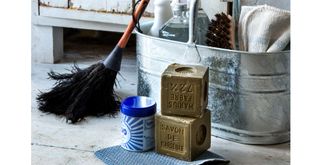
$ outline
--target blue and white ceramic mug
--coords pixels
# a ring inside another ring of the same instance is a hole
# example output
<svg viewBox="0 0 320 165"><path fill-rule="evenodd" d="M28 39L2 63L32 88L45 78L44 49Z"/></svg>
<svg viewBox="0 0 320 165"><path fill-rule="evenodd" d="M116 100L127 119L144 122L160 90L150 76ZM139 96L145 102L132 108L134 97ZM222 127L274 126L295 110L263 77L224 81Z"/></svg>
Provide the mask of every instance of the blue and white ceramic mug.
<svg viewBox="0 0 320 165"><path fill-rule="evenodd" d="M121 104L121 125L122 141L121 146L125 149L131 151L146 151L151 149L155 147L154 132L154 115L156 112L156 102L151 98L143 96L132 96L125 99Z"/></svg>

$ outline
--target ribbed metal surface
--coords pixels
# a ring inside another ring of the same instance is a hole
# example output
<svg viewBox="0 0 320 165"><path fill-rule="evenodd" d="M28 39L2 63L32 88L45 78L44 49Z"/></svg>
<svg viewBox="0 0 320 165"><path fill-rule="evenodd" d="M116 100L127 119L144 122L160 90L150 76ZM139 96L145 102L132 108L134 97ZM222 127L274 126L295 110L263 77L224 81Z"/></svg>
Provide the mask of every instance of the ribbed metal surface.
<svg viewBox="0 0 320 165"><path fill-rule="evenodd" d="M184 43L160 39L142 34L137 32L137 47L138 85L138 95L144 95L154 98L159 104L160 100L160 88L161 74L169 64L173 63L192 64L199 64L209 67L209 86L208 109L212 111L212 135L238 142L252 144L271 144L284 142L290 140L290 51L274 53L251 53L221 49L203 46L197 46L198 54L195 47L191 47ZM142 29L146 31L150 28L150 24L144 24ZM157 108L160 109L160 103Z"/></svg>

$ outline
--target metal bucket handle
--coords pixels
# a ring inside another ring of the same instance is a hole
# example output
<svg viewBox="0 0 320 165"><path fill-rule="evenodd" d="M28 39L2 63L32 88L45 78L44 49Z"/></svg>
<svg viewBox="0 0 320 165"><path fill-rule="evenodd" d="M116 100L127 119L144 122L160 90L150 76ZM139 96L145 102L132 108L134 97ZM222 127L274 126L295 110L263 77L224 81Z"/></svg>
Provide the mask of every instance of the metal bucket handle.
<svg viewBox="0 0 320 165"><path fill-rule="evenodd" d="M190 0L189 19L189 37L187 42L187 46L185 52L184 51L184 56L186 60L185 62L190 63L197 63L201 61L201 57L197 48L195 41L195 26L197 22L198 8L198 4L199 6L198 0ZM191 51L189 50L195 50L196 52L196 53L190 53ZM198 55L196 56L194 56L194 54ZM192 60L192 57L195 57L195 59L193 58ZM191 56L191 60L190 58Z"/></svg>
<svg viewBox="0 0 320 165"><path fill-rule="evenodd" d="M194 28L195 30L196 19L198 11L197 8L198 10L198 0L192 0L190 1L189 18L189 38L187 43L188 45L193 44L195 44L195 39L194 35L195 31Z"/></svg>

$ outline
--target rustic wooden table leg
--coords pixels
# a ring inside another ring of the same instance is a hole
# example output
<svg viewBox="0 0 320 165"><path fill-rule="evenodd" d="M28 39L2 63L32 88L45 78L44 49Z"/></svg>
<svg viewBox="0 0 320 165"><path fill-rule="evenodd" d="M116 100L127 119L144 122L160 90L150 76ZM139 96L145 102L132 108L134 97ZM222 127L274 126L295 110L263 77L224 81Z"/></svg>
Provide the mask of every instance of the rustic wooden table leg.
<svg viewBox="0 0 320 165"><path fill-rule="evenodd" d="M32 25L32 62L41 63L54 63L59 61L63 56L63 28L61 27L46 26L36 25Z"/></svg>

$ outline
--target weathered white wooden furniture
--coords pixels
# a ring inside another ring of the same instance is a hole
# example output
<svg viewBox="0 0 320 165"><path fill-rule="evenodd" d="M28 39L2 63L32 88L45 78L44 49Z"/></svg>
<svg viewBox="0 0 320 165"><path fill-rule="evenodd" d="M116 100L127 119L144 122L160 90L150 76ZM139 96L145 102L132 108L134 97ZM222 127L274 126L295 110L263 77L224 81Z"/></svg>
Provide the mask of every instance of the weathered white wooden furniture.
<svg viewBox="0 0 320 165"><path fill-rule="evenodd" d="M63 56L63 27L72 28L96 30L118 32L122 32L131 18L131 14L133 5L136 0L32 0L32 61L40 63L53 63L59 61ZM211 18L217 10L224 8L225 3L220 3L219 0L202 0L202 6ZM141 21L152 20L153 18L153 0L151 0L143 16Z"/></svg>
<svg viewBox="0 0 320 165"><path fill-rule="evenodd" d="M32 62L51 63L59 61L63 55L63 27L96 30L107 31L122 32L131 18L132 8L135 0L32 0ZM151 20L153 15L152 10L153 2L151 2L144 14L143 20Z"/></svg>

